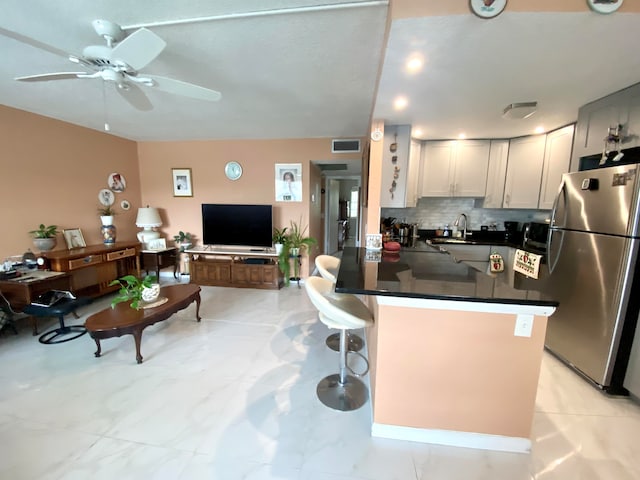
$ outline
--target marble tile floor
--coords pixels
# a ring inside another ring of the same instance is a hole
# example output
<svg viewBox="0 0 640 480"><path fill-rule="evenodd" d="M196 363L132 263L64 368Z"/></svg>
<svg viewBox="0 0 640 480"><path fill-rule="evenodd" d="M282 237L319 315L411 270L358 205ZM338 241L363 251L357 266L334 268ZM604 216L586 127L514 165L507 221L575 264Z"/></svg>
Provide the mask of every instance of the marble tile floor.
<svg viewBox="0 0 640 480"><path fill-rule="evenodd" d="M513 454L370 438L370 405L349 414L325 408L315 397L316 382L337 370L338 355L325 347L326 327L318 321L303 289L293 286L277 291L203 287L200 325L194 321L195 306L145 330L142 341L143 364L137 366L132 336L103 340L103 357L94 358L95 344L88 335L60 345L41 345L24 324L17 335L5 334L0 337L0 479L151 479L196 480L201 479L382 480L605 479L628 480L640 478L640 406L625 398L607 398L549 355L544 358L533 429L533 446L531 454ZM82 312L83 317L108 305L109 299L104 297ZM56 326L53 321L42 325L42 330Z"/></svg>

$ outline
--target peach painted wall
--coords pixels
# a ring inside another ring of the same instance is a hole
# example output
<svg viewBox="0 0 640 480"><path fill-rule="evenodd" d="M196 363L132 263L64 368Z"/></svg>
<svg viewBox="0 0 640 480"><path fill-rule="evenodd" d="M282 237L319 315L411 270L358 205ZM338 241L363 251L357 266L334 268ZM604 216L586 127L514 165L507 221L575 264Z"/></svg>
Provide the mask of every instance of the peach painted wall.
<svg viewBox="0 0 640 480"><path fill-rule="evenodd" d="M87 244L101 243L98 194L101 189L108 188L107 180L110 173L117 172L125 177L128 189L116 195L116 211L115 223L118 230L118 240L135 240L135 213L140 203L140 187L136 143L100 132L0 105L0 177L2 184L0 191L0 217L2 228L0 239L0 261L11 255L21 255L29 248L35 251L28 231L35 229L41 223L58 225L60 229L80 227ZM119 206L121 199L127 199L132 205L130 212L124 212ZM67 248L62 235L58 235L56 250Z"/></svg>
<svg viewBox="0 0 640 480"><path fill-rule="evenodd" d="M547 322L546 317L535 317L532 337L528 338L513 336L516 315L379 306L376 312L375 327L368 334L368 341L375 340L373 412L374 423L429 429L439 429L502 435L512 437L529 438L535 406L535 401Z"/></svg>
<svg viewBox="0 0 640 480"><path fill-rule="evenodd" d="M181 142L139 142L138 147L138 156L140 163L142 199L143 204L160 208L164 223L161 229L167 239L171 239L179 230L188 231L197 236L197 244L202 242L201 203L217 203L274 204L274 226L282 228L289 225L290 220L301 221L309 226L308 234L322 242L320 195L320 170L311 166L311 161L337 159L360 162L359 155L331 154L331 138L314 139L252 140L232 140ZM301 163L303 178L303 202L275 202L275 163ZM193 197L172 197L171 168L192 168ZM243 169L243 176L237 181L228 180L224 174L224 166L231 160L239 162ZM302 270L303 277L309 274L308 259L305 255ZM315 199L311 203L312 193Z"/></svg>

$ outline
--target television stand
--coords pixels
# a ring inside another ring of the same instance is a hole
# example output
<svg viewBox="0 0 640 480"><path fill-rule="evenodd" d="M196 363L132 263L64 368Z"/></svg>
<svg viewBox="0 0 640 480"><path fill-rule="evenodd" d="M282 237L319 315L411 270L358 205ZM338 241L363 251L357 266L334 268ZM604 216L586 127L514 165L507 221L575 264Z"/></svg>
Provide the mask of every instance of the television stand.
<svg viewBox="0 0 640 480"><path fill-rule="evenodd" d="M278 255L271 249L249 250L231 247L205 246L184 250L191 258L191 282L199 285L247 288L272 289L279 289L284 283L284 277L278 266Z"/></svg>

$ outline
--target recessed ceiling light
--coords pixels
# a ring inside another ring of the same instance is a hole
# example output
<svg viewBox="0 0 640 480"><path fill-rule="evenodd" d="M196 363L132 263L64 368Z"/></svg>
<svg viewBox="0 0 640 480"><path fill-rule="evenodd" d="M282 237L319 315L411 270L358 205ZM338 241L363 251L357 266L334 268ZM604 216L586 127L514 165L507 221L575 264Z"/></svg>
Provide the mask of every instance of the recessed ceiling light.
<svg viewBox="0 0 640 480"><path fill-rule="evenodd" d="M408 104L408 102L407 98L403 96L400 96L395 99L393 104L395 109L398 110L402 110L406 108Z"/></svg>
<svg viewBox="0 0 640 480"><path fill-rule="evenodd" d="M408 59L406 64L406 68L409 73L415 73L419 72L422 68L424 64L424 62L423 58L419 55L413 55Z"/></svg>
<svg viewBox="0 0 640 480"><path fill-rule="evenodd" d="M413 130L412 128L412 137L417 138L418 138L422 137L423 133L424 133L422 129L418 128L414 128Z"/></svg>
<svg viewBox="0 0 640 480"><path fill-rule="evenodd" d="M458 135L458 139L464 139L466 138L466 134L465 133L461 133Z"/></svg>
<svg viewBox="0 0 640 480"><path fill-rule="evenodd" d="M503 111L503 117L508 119L519 120L528 118L536 112L537 106L537 102L519 102L510 104L505 107Z"/></svg>
<svg viewBox="0 0 640 480"><path fill-rule="evenodd" d="M535 128L534 132L537 134L545 133L544 132L544 128L543 126L539 126Z"/></svg>

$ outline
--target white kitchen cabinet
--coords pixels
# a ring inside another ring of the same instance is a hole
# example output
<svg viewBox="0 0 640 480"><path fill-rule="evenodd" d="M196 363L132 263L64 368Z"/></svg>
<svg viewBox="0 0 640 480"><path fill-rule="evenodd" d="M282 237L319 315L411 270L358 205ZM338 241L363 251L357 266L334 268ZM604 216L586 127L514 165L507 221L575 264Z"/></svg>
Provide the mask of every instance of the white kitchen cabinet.
<svg viewBox="0 0 640 480"><path fill-rule="evenodd" d="M422 178L420 192L421 196L436 197L481 197L485 195L489 162L490 140L461 140L459 141L444 141L426 142L424 146L423 155Z"/></svg>
<svg viewBox="0 0 640 480"><path fill-rule="evenodd" d="M509 147L509 140L492 140L490 146L489 164L488 169L486 191L483 203L483 208L502 208Z"/></svg>
<svg viewBox="0 0 640 480"><path fill-rule="evenodd" d="M562 174L569 171L574 130L574 126L571 125L548 133L546 139L540 196L538 204L539 209L551 210L562 179Z"/></svg>
<svg viewBox="0 0 640 480"><path fill-rule="evenodd" d="M604 140L608 133L609 128L621 124L624 140L621 146L623 149L640 146L640 83L639 83L582 106L579 110L570 169L576 172L579 168L579 160L582 156L601 154L604 148ZM615 147L611 144L610 149Z"/></svg>
<svg viewBox="0 0 640 480"><path fill-rule="evenodd" d="M421 149L422 145L420 141L411 140L409 156L409 164L407 174L407 182L405 200L405 207L416 207L419 196L418 193L418 188L421 158Z"/></svg>
<svg viewBox="0 0 640 480"><path fill-rule="evenodd" d="M407 195L410 193L407 187L411 169L410 164L411 160L419 160L419 155L417 159L411 157L411 140L410 136L411 130L411 125L385 125L381 178L381 189L380 206L383 208L403 208L411 205L412 200L415 207L415 192L407 205ZM395 143L397 148L392 153L390 147Z"/></svg>
<svg viewBox="0 0 640 480"><path fill-rule="evenodd" d="M503 204L503 208L519 208L536 209L538 205L544 158L546 135L534 135L510 140Z"/></svg>

